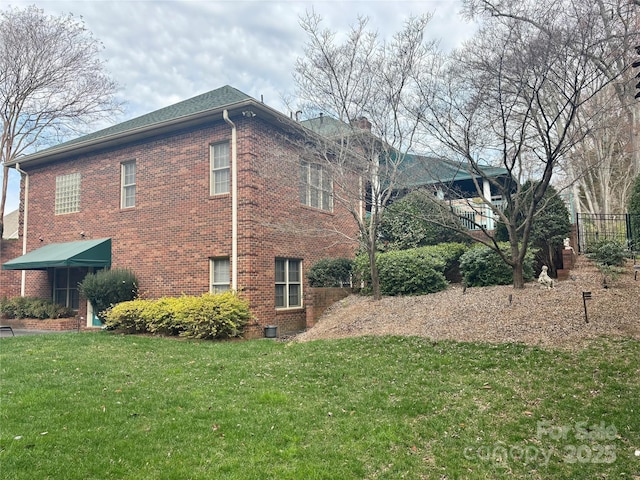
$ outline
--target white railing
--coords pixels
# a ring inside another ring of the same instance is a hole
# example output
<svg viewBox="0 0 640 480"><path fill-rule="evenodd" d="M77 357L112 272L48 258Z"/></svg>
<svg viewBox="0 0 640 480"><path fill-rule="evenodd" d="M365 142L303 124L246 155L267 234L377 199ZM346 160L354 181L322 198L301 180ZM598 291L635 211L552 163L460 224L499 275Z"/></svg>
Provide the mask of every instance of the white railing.
<svg viewBox="0 0 640 480"><path fill-rule="evenodd" d="M480 229L493 230L495 227L495 215L491 207L485 203L477 202L471 199L452 201L451 207L455 215L459 217L463 226L469 230L482 230ZM501 199L496 199L491 201L493 202L493 206L500 209L504 206Z"/></svg>

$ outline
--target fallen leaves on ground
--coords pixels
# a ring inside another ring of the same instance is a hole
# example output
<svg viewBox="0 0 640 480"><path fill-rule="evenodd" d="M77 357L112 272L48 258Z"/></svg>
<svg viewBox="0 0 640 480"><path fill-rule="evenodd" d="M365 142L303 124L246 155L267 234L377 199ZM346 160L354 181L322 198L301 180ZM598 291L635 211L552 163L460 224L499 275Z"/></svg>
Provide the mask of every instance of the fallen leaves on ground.
<svg viewBox="0 0 640 480"><path fill-rule="evenodd" d="M536 283L528 283L524 289L515 289L511 286L480 287L463 289L461 285L453 284L445 291L421 296L389 297L376 301L369 297L352 295L330 307L313 327L295 338L300 341L370 335L387 335L424 336L432 339L497 343L512 342L564 348L578 348L590 340L602 336L640 338L640 279L634 281L632 263L628 262L624 273L614 280L609 279L603 288L603 275L589 259L579 256L568 280L558 281L553 289L543 289ZM587 301L588 324L585 320L583 292L591 292L591 299Z"/></svg>

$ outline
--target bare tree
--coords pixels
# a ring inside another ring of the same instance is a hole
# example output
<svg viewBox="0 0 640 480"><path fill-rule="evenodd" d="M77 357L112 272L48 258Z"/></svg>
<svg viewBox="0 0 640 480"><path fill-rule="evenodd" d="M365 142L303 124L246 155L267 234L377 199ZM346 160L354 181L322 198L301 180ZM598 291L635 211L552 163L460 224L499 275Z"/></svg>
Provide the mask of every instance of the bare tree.
<svg viewBox="0 0 640 480"><path fill-rule="evenodd" d="M514 288L524 288L523 264L530 237L532 223L549 185L561 162L585 136L584 126L590 126L599 112L593 111L578 125L577 116L614 78L606 78L601 71L619 60L621 52L603 51L600 47L603 41L599 12L579 2L563 1L557 2L497 2L502 6L509 4L515 9L512 15L497 15L487 0L467 1L468 12L483 22L481 28L475 37L449 58L436 73L441 83L435 94L424 96L422 115L427 128L451 158L457 159L473 179L477 197L489 207L491 214L504 224L509 236L510 252L502 252L485 225L477 225L484 234L480 240L498 252L513 269ZM485 173L488 165L499 166L507 172L507 179L496 178ZM592 61L593 48L601 51L600 66ZM527 179L532 180L533 192L524 192L522 186ZM448 196L455 197L457 192L449 191Z"/></svg>
<svg viewBox="0 0 640 480"><path fill-rule="evenodd" d="M4 176L0 206L0 238L4 226L2 222L6 203L8 180L8 163L13 162L21 155L58 142L72 134L80 132L87 123L110 115L121 109L113 99L118 86L106 74L104 62L98 57L102 45L85 29L83 21L70 15L63 17L46 16L42 10L32 6L23 10L10 8L0 13L0 113L3 127L0 148Z"/></svg>
<svg viewBox="0 0 640 480"><path fill-rule="evenodd" d="M630 129L625 115L620 115L621 110L617 95L613 94L613 88L607 88L596 97L591 107L585 109L587 118L593 118L589 110L594 110L600 112L593 128L585 128L586 134L584 140L575 146L560 166L561 177L557 183L569 189L573 194L573 200L578 212L597 214L622 213L626 211L627 200L632 187L636 169L629 133ZM583 113L578 112L577 121L582 125Z"/></svg>
<svg viewBox="0 0 640 480"><path fill-rule="evenodd" d="M339 202L349 210L357 223L362 243L368 254L374 299L379 299L381 295L375 258L378 240L378 229L383 211L394 194L399 170L407 154L413 147L420 122L414 115L420 89L426 89L431 65L434 59L435 45L424 38L430 16L410 18L401 30L389 41L380 40L377 33L368 29L368 19L360 17L341 43L337 33L321 28L321 17L309 11L301 20L301 25L307 35L305 56L297 60L294 77L297 86L298 96L308 117L324 115L308 123L318 132L330 138L331 143L318 150L333 174L334 201Z"/></svg>
<svg viewBox="0 0 640 480"><path fill-rule="evenodd" d="M578 120L585 128L586 140L577 144L561 164L565 177L565 184L572 188L579 211L593 213L611 213L623 211L634 177L640 173L640 103L634 101L635 84L632 80L633 73L629 67L633 60L634 46L640 43L640 4L637 0L564 0L560 2L526 2L511 0L466 0L467 13L476 14L484 13L495 17L506 18L526 23L538 30L551 35L553 26L547 25L545 13L550 10L558 13L583 19L582 27L592 30L592 41L588 50L581 52L601 73L603 81L609 85L605 88L596 83L598 105L589 110L577 112ZM599 115L594 123L593 109L598 109Z"/></svg>

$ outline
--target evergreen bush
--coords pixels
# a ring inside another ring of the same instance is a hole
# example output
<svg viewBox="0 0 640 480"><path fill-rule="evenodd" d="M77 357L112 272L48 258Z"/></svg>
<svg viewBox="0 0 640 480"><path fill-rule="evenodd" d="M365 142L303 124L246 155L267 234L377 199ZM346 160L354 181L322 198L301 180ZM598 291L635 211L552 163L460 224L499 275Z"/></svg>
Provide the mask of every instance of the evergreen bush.
<svg viewBox="0 0 640 480"><path fill-rule="evenodd" d="M550 273L556 273L557 265L561 263L562 248L564 239L570 235L571 229L571 221L569 212L566 205L554 187L549 184L542 200L538 206L538 210L533 218L529 240L529 247L534 248L536 253L536 259L539 266L545 265L550 269ZM509 205L505 208L505 214L511 218L515 215L516 225L522 226L526 212L531 203L536 183L529 181L522 186L522 199L521 210L514 213ZM509 241L508 233L505 224L497 220L495 238L499 241ZM520 236L517 241L522 241Z"/></svg>
<svg viewBox="0 0 640 480"><path fill-rule="evenodd" d="M460 268L465 286L478 286L507 285L513 282L513 271L512 267L505 263L497 252L484 245L478 244L464 253L460 258ZM530 248L526 253L523 268L523 276L525 281L531 281L534 277L534 255ZM498 245L504 252L508 252L510 246L507 242L502 242Z"/></svg>
<svg viewBox="0 0 640 480"><path fill-rule="evenodd" d="M138 289L138 283L135 275L131 270L125 269L114 269L112 270L101 270L97 272L88 274L78 286L81 294L90 302L97 317L104 323L104 312L109 308L119 303L132 300L137 297Z"/></svg>
<svg viewBox="0 0 640 480"><path fill-rule="evenodd" d="M416 190L393 203L385 209L379 229L382 244L385 250L403 250L425 246L430 246L450 242L456 242L469 243L469 237L463 233L464 229L459 219L451 213L450 207L434 198L432 192L425 190ZM438 223L433 222L436 218Z"/></svg>
<svg viewBox="0 0 640 480"><path fill-rule="evenodd" d="M445 243L437 245L427 246L412 249L391 251L379 253L376 256L382 295L411 295L431 293L443 290L447 285L447 280L456 281L459 276L459 259L466 250L468 246L458 243ZM358 281L364 284L363 292L367 293L370 280L368 254L357 255L354 265L354 275Z"/></svg>
<svg viewBox="0 0 640 480"><path fill-rule="evenodd" d="M13 319L31 318L42 319L68 318L75 316L75 310L40 298L30 297L21 297L7 298L5 297L0 300L0 315L2 318Z"/></svg>
<svg viewBox="0 0 640 480"><path fill-rule="evenodd" d="M446 265L444 261L434 256L421 255L414 250L393 251L382 254L377 258L380 280L381 294L386 295L411 295L432 293L446 289L448 284L442 272Z"/></svg>
<svg viewBox="0 0 640 480"><path fill-rule="evenodd" d="M354 261L343 258L332 259L328 258L326 259L321 259L310 268L307 273L307 277L310 287L340 287L350 285Z"/></svg>
<svg viewBox="0 0 640 480"><path fill-rule="evenodd" d="M625 255L625 249L623 245L617 242L609 240L604 240L599 242L593 247L592 252L587 255L597 263L604 266L620 266L624 265Z"/></svg>

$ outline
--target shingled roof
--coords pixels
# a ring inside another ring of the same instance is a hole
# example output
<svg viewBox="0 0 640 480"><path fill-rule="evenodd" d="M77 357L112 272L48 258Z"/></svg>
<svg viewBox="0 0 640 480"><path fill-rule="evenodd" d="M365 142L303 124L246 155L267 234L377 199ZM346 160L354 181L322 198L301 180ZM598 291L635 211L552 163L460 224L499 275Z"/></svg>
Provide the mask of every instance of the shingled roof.
<svg viewBox="0 0 640 480"><path fill-rule="evenodd" d="M64 146L91 140L96 140L105 137L126 132L180 118L226 106L253 98L230 86L226 85L222 87L146 114L64 143L57 146Z"/></svg>
<svg viewBox="0 0 640 480"><path fill-rule="evenodd" d="M442 184L470 180L474 178L489 177L508 177L508 170L502 167L495 167L487 165L481 165L477 167L480 172L474 172L474 168L469 164L435 157L418 155L411 154L407 154L400 165L398 183L403 188L413 188L428 185Z"/></svg>
<svg viewBox="0 0 640 480"><path fill-rule="evenodd" d="M397 184L398 188L409 189L423 186L466 181L476 178L485 177L506 177L510 174L505 168L481 165L478 172L474 172L471 165L464 163L436 157L417 154L407 153L398 164L398 173ZM322 115L318 117L302 121L301 124L319 134L329 137L352 135L358 129L328 115ZM400 155L396 152L391 155Z"/></svg>
<svg viewBox="0 0 640 480"><path fill-rule="evenodd" d="M65 152L76 151L80 148L87 149L106 142L114 142L129 135L139 135L143 132L164 128L172 124L192 120L200 115L206 115L208 111L213 113L224 108L252 101L258 103L252 97L226 84L222 87L129 120L51 147L29 155L8 163L9 166L18 163L40 162L61 155Z"/></svg>

